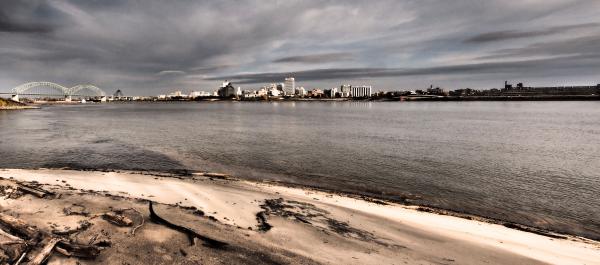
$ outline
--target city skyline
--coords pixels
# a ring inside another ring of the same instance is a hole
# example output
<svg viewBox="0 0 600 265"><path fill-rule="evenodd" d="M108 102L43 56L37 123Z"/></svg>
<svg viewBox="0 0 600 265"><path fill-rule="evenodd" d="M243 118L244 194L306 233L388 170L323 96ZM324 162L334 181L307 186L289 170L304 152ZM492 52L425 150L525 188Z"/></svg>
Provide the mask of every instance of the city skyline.
<svg viewBox="0 0 600 265"><path fill-rule="evenodd" d="M93 83L101 87L120 89L134 95L154 95L175 90L191 91L216 88L225 78L238 86L254 88L273 82L283 82L288 75L296 78L296 86L330 88L346 83L372 85L375 91L427 87L432 84L453 89L469 87L483 89L499 87L504 80L522 80L533 86L597 84L600 65L600 19L595 14L600 6L598 1L523 1L509 5L502 1L475 2L466 0L449 3L442 1L381 1L376 3L327 1L279 2L173 2L116 0L84 3L72 1L26 1L3 3L0 13L0 85L4 91L28 81L51 81L63 84Z"/></svg>

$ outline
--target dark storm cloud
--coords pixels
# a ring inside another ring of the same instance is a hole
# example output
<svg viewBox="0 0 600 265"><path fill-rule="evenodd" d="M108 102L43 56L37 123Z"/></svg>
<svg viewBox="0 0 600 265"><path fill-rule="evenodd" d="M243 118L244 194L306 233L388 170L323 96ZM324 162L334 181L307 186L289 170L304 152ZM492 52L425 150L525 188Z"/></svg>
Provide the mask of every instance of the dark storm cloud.
<svg viewBox="0 0 600 265"><path fill-rule="evenodd" d="M243 0L201 1L182 0L172 1L150 0L25 0L21 1L3 1L0 5L0 90L6 90L26 81L51 81L70 86L79 83L94 83L109 90L120 88L131 94L160 94L174 90L214 89L222 78L233 78L246 83L281 82L286 75L293 74L299 83L306 81L339 83L352 78L385 78L387 84L420 84L428 75L442 82L463 74L462 82L497 82L486 75L493 72L518 75L527 75L533 79L553 73L556 77L587 80L592 76L582 66L598 70L594 51L600 46L597 11L600 7L600 1L584 0L530 0L507 3L503 0L482 1L475 3L471 0L399 0L362 1L356 0L261 1ZM569 58L561 62L553 58L557 56ZM516 62L534 58L539 61ZM519 42L503 41L516 38Z"/></svg>
<svg viewBox="0 0 600 265"><path fill-rule="evenodd" d="M517 48L501 49L493 52L489 55L481 57L480 59L519 58L517 57L540 56L552 56L556 57L559 56L582 55L588 56L594 58L600 55L600 35L596 36L587 36L552 42L540 42Z"/></svg>
<svg viewBox="0 0 600 265"><path fill-rule="evenodd" d="M291 73L285 72L262 73L225 76L210 78L212 80L230 80L236 83L246 84L263 83L271 82L273 80L282 80L291 74L301 80L314 81L318 81L334 79L342 79L387 78L412 76L435 75L460 75L479 74L502 73L511 73L517 71L525 71L538 74L550 71L561 71L571 69L576 69L587 68L590 73L600 68L600 53L595 56L574 56L559 58L542 59L521 61L515 61L488 63L482 63L410 69L402 68L340 68L318 69L295 72Z"/></svg>
<svg viewBox="0 0 600 265"><path fill-rule="evenodd" d="M551 27L543 30L531 31L506 30L502 31L497 31L480 34L465 40L466 43L480 43L500 41L523 38L531 38L556 34L563 33L572 30L590 28L598 28L600 25L599 23L587 23L583 24L570 25Z"/></svg>
<svg viewBox="0 0 600 265"><path fill-rule="evenodd" d="M0 32L27 33L48 33L52 31L52 27L45 25L15 21L10 18L4 13L0 12Z"/></svg>
<svg viewBox="0 0 600 265"><path fill-rule="evenodd" d="M41 1L3 1L0 5L0 32L11 33L49 33L58 27L57 22L57 11L52 9L49 5Z"/></svg>
<svg viewBox="0 0 600 265"><path fill-rule="evenodd" d="M279 63L296 63L315 64L331 62L346 61L354 59L352 53L324 53L322 54L317 54L294 56L286 57L275 60L272 62Z"/></svg>

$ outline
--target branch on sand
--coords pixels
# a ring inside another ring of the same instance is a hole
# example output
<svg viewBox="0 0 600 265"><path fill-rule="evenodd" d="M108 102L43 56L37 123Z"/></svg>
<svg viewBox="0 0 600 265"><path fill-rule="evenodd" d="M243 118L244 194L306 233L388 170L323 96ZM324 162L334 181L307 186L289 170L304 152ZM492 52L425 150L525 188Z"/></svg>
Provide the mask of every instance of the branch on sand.
<svg viewBox="0 0 600 265"><path fill-rule="evenodd" d="M221 249L227 246L228 244L224 242L220 241L201 235L189 228L172 223L157 215L154 211L152 201L149 201L149 205L150 219L157 224L161 224L167 227L172 229L183 233L187 235L191 245L195 245L194 239L197 238L203 241L205 246L212 248Z"/></svg>

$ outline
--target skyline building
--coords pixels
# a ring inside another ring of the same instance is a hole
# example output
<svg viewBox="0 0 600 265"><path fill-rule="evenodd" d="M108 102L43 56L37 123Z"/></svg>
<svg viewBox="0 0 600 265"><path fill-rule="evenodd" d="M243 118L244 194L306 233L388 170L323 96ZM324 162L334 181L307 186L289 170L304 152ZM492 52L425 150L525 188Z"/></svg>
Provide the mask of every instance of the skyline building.
<svg viewBox="0 0 600 265"><path fill-rule="evenodd" d="M236 90L233 86L231 82L226 81L224 82L223 82L221 87L218 89L217 93L219 97L232 97L236 95Z"/></svg>
<svg viewBox="0 0 600 265"><path fill-rule="evenodd" d="M356 97L354 98L361 97L370 97L372 92L372 86L368 86L362 85L364 86L351 86L351 97Z"/></svg>
<svg viewBox="0 0 600 265"><path fill-rule="evenodd" d="M295 78L293 77L287 77L289 78L285 78L284 87L284 91L285 95L289 96L293 96L295 93Z"/></svg>
<svg viewBox="0 0 600 265"><path fill-rule="evenodd" d="M343 85L340 87L340 91L341 97L349 97L351 92L351 85Z"/></svg>

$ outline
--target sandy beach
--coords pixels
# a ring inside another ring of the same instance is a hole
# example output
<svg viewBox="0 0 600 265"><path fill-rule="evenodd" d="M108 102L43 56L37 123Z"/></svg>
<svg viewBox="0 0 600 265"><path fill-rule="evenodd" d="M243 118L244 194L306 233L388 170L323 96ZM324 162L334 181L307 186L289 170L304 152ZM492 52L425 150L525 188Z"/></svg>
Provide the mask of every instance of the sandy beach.
<svg viewBox="0 0 600 265"><path fill-rule="evenodd" d="M1 214L15 217L34 227L43 235L40 247L29 250L24 260L32 259L49 238L58 238L64 242L97 247L101 252L94 258L82 258L56 251L50 255L48 264L356 264L600 264L600 243L579 237L558 235L547 236L514 229L498 224L417 210L415 206L409 206L269 183L259 183L236 179L217 174L195 174L191 176L155 175L132 172L108 172L41 169L37 170L3 169L0 173L2 191ZM200 236L190 242L185 233L152 218L149 208L149 201L153 202L154 213L172 223L187 228ZM132 222L127 225L119 226L105 218L109 212L124 217ZM29 187L47 192L52 195L39 197L24 191L19 186ZM74 208L86 214L72 214Z"/></svg>

